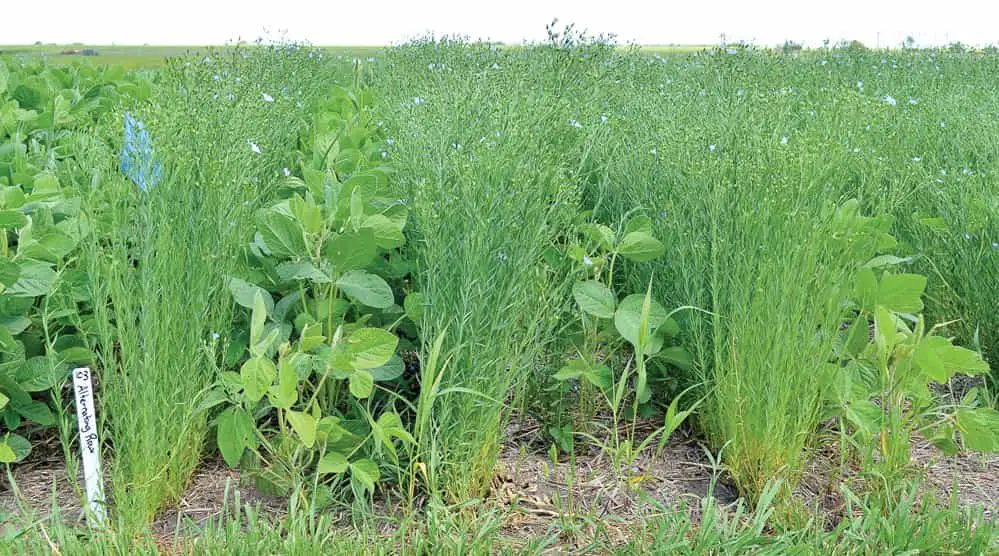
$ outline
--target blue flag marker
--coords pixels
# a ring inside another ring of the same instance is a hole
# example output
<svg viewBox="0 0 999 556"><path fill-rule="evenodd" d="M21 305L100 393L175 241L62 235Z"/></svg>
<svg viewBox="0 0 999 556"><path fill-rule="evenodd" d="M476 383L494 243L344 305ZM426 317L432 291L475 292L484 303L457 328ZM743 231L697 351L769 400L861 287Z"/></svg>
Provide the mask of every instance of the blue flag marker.
<svg viewBox="0 0 999 556"><path fill-rule="evenodd" d="M142 122L126 111L124 122L124 146L121 156L121 171L127 175L144 193L159 183L162 177L162 166L160 162L153 160L153 149L149 134Z"/></svg>

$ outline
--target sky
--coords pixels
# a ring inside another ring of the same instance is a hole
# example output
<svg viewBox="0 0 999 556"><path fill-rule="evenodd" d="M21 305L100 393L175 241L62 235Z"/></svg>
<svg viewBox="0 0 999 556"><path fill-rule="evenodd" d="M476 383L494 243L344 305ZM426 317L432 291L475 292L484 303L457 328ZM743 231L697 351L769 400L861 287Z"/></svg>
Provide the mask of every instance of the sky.
<svg viewBox="0 0 999 556"><path fill-rule="evenodd" d="M820 2L805 0L608 0L494 0L487 2L451 0L381 0L341 2L331 0L47 0L43 2L0 0L2 18L17 24L0 25L0 44L58 43L195 45L224 44L235 39L286 38L318 45L390 45L432 33L515 43L545 39L545 26L556 17L561 25L572 23L591 34L614 33L620 43L657 44L718 44L723 34L728 42L748 41L761 46L781 44L785 39L817 47L825 40L856 39L868 46L897 46L909 35L921 46L938 45L956 41L971 45L999 44L999 26L994 25L999 6L994 0L949 0L945 2L921 0L836 0Z"/></svg>

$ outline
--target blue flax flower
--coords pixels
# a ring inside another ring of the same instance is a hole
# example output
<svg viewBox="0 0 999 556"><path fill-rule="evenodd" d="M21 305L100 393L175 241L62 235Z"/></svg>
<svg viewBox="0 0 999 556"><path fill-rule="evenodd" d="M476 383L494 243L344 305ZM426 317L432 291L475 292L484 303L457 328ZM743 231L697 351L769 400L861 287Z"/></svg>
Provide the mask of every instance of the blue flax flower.
<svg viewBox="0 0 999 556"><path fill-rule="evenodd" d="M158 161L153 160L153 152L152 143L148 132L142 122L126 112L124 122L124 146L121 156L121 170L144 192L155 186L162 180L162 164Z"/></svg>

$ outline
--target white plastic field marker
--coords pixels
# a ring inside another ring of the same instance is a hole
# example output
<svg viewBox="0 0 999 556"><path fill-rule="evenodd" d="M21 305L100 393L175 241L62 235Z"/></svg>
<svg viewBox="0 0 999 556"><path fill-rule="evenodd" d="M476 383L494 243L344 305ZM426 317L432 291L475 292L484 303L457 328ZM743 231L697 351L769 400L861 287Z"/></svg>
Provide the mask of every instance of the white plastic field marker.
<svg viewBox="0 0 999 556"><path fill-rule="evenodd" d="M73 372L73 378L77 412L80 443L82 453L87 501L89 509L88 520L91 520L91 525L102 526L105 520L105 507L103 481L100 456L100 446L97 427L96 414L96 409L93 402L93 393L91 375L89 368L75 368Z"/></svg>

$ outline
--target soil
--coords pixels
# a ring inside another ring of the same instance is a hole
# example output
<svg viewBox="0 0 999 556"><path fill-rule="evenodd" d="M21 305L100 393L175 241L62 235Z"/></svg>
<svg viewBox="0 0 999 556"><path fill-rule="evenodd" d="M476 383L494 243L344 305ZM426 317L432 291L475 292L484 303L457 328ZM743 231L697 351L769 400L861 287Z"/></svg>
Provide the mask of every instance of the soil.
<svg viewBox="0 0 999 556"><path fill-rule="evenodd" d="M657 458L648 451L619 472L606 453L595 450L579 454L571 461L563 455L553 462L535 424L510 426L507 445L500 455L488 503L508 511L503 533L517 539L535 538L553 531L553 526L571 521L582 523L583 537L588 524L603 523L603 535L618 532L625 539L630 526L666 512L686 511L697 522L702 498L711 493L716 503L730 510L737 502L737 492L722 470L714 468L708 453L696 439L678 430ZM164 539L222 516L233 509L235 500L258 507L261 516L279 519L287 509L287 500L268 496L241 484L240 473L215 460L208 460L197 470L184 497L177 505L162 512L153 523L153 533ZM12 472L18 490L15 494L6 476L0 478L0 530L51 516L54 510L68 523L83 523L80 497L68 479L61 454L49 449L45 458L15 466ZM999 508L999 455L968 454L945 458L924 442L913 442L913 460L925 473L925 485L935 491L939 500L949 501L954 484L959 488L958 505L983 507L987 517L994 516ZM810 507L818 507L834 523L842 505L829 481L834 457L832 452L815 458L795 493ZM638 438L654 429L655 423L639 426ZM562 539L572 544L585 540Z"/></svg>

